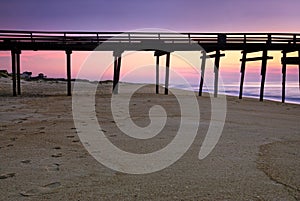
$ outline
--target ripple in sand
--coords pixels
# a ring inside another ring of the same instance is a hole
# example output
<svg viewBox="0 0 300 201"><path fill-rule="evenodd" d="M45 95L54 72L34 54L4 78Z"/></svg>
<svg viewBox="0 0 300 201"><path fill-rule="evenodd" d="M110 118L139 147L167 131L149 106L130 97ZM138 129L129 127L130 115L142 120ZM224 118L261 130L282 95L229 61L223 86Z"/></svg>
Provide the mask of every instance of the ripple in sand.
<svg viewBox="0 0 300 201"><path fill-rule="evenodd" d="M21 192L19 193L23 196L36 196L46 194L54 193L56 189L58 189L61 185L61 183L59 182L55 182L48 184L44 186L39 187L26 191Z"/></svg>

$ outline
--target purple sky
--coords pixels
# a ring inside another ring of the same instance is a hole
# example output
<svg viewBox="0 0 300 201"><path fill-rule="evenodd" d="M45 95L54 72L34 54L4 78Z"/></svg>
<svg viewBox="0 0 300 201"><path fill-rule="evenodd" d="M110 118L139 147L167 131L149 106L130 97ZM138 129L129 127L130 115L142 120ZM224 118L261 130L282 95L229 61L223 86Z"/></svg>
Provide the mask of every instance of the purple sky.
<svg viewBox="0 0 300 201"><path fill-rule="evenodd" d="M0 29L55 30L79 30L102 31L127 31L135 29L148 28L158 28L169 29L175 31L195 31L202 32L213 31L217 32L252 31L263 31L300 32L299 19L300 21L300 0L294 0L208 0L204 1L200 0L153 0L149 1L137 0L74 0L70 1L56 0L47 1L39 0L2 0L0 6Z"/></svg>

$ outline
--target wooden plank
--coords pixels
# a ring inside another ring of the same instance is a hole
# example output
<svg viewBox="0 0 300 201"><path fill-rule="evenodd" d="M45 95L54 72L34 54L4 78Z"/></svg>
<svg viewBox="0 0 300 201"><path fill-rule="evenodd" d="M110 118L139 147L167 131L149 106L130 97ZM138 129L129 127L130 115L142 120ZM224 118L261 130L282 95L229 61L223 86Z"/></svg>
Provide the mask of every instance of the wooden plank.
<svg viewBox="0 0 300 201"><path fill-rule="evenodd" d="M218 44L222 45L226 44L226 40L227 38L226 34L218 34Z"/></svg>
<svg viewBox="0 0 300 201"><path fill-rule="evenodd" d="M242 53L246 52L247 53L251 53L260 52L263 50L257 49L250 49L248 50L242 50Z"/></svg>
<svg viewBox="0 0 300 201"><path fill-rule="evenodd" d="M213 54L211 55L206 55L206 58L216 58L217 54ZM223 57L226 55L224 54L219 54L218 57ZM199 57L202 58L202 57L203 56Z"/></svg>
<svg viewBox="0 0 300 201"><path fill-rule="evenodd" d="M246 58L245 62L246 60L246 62L251 61L255 61L266 60L273 59L273 57L271 56L268 56L264 57L260 57ZM239 60L242 61L242 59Z"/></svg>
<svg viewBox="0 0 300 201"><path fill-rule="evenodd" d="M282 64L291 65L300 65L300 58L298 57L289 57L283 58L283 56L281 60Z"/></svg>
<svg viewBox="0 0 300 201"><path fill-rule="evenodd" d="M297 50L292 50L294 49L290 50L285 50L281 52L284 53L284 52L287 53L297 52Z"/></svg>
<svg viewBox="0 0 300 201"><path fill-rule="evenodd" d="M168 54L168 52L164 51L155 51L154 54L154 56L162 56Z"/></svg>

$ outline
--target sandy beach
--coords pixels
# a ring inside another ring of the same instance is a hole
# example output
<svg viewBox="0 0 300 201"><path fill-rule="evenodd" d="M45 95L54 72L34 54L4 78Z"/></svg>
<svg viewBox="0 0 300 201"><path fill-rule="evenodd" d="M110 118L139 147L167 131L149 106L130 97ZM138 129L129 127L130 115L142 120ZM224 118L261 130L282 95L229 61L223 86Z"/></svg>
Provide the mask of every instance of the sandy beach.
<svg viewBox="0 0 300 201"><path fill-rule="evenodd" d="M160 171L148 174L136 175L121 173L110 169L95 160L86 150L79 139L74 123L72 113L72 97L66 96L66 83L53 81L22 81L22 96L12 97L11 92L11 79L0 77L0 200L57 200L238 200L300 200L300 126L299 121L300 105L282 103L269 101L259 102L258 100L245 98L241 101L236 97L227 97L227 113L223 133L218 143L209 156L202 160L198 160L198 153L208 128L210 117L210 99L206 96L197 98L201 114L201 120L196 139L188 151L175 163L169 167ZM148 111L150 107L156 104L160 104L166 109L168 116L167 124L160 134L149 140L135 140L121 133L116 126L113 120L110 109L111 84L102 84L97 87L96 106L97 117L107 138L117 146L129 152L140 153L149 153L164 147L174 138L174 132L178 127L178 112L175 97L171 95L155 94L154 86L147 86L134 95L130 103L131 116L139 127L149 125Z"/></svg>

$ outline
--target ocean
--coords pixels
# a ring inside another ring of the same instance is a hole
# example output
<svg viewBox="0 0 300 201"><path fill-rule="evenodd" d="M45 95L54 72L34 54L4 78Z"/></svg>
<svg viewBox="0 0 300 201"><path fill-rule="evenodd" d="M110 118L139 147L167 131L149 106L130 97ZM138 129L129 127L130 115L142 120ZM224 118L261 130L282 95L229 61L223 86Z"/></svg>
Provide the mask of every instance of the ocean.
<svg viewBox="0 0 300 201"><path fill-rule="evenodd" d="M281 102L282 98L281 96L282 92L282 87L281 83L275 82L269 82L265 84L264 97L265 100L269 100ZM300 94L299 83L297 82L287 82L286 85L286 97L285 102L288 103L300 104ZM244 84L243 93L243 97L248 97L252 98L259 99L260 91L260 82L249 82ZM226 83L222 86L224 86L225 93L226 95L237 96L239 95L239 82L234 82L232 83ZM170 87L183 89L188 90L192 90L196 92L200 91L199 90L199 84L191 84L191 88L184 85L170 85ZM208 92L208 90L205 86L203 88L203 92Z"/></svg>

